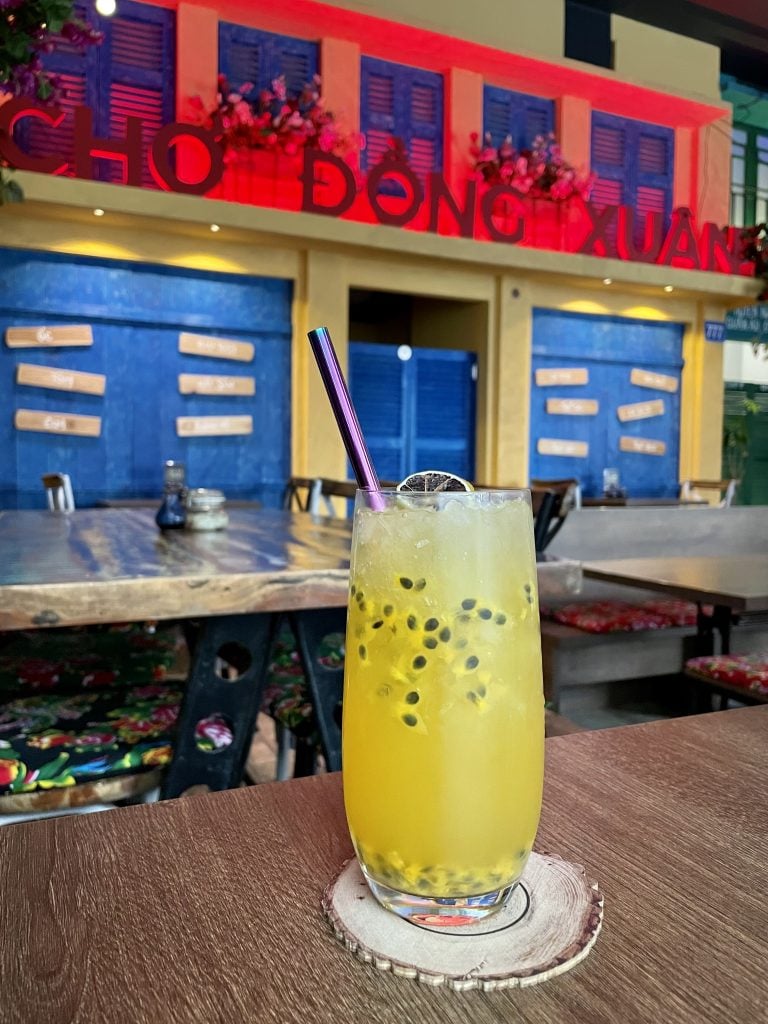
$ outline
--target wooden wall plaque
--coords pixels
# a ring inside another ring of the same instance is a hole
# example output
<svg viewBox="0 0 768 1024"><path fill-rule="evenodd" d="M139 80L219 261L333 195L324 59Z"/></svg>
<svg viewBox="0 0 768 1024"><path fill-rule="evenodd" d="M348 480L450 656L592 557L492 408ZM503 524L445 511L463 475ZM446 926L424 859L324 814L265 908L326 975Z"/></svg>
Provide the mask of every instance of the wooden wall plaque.
<svg viewBox="0 0 768 1024"><path fill-rule="evenodd" d="M248 435L253 433L253 421L251 415L243 415L239 416L218 416L176 417L177 435L182 437L205 436Z"/></svg>
<svg viewBox="0 0 768 1024"><path fill-rule="evenodd" d="M664 401L660 399L645 402L635 403L619 406L617 410L617 414L620 421L625 422L656 417L664 415L665 411Z"/></svg>
<svg viewBox="0 0 768 1024"><path fill-rule="evenodd" d="M21 385L57 390L103 396L105 392L106 379L105 375L59 368L20 363L17 367L16 382Z"/></svg>
<svg viewBox="0 0 768 1024"><path fill-rule="evenodd" d="M589 383L589 374L587 368L552 368L550 369L537 369L535 372L535 381L538 386L583 385Z"/></svg>
<svg viewBox="0 0 768 1024"><path fill-rule="evenodd" d="M60 412L19 409L15 412L14 425L17 430L73 435L91 437L99 437L101 433L101 417Z"/></svg>
<svg viewBox="0 0 768 1024"><path fill-rule="evenodd" d="M252 361L255 349L252 343L185 332L181 332L179 336L179 351L186 354L245 362Z"/></svg>
<svg viewBox="0 0 768 1024"><path fill-rule="evenodd" d="M639 454L663 456L666 452L666 443L658 440L626 436L620 436L620 451Z"/></svg>
<svg viewBox="0 0 768 1024"><path fill-rule="evenodd" d="M92 346L93 342L92 330L90 325L69 325L67 326L8 327L6 331L6 345L10 348L78 347L85 347Z"/></svg>
<svg viewBox="0 0 768 1024"><path fill-rule="evenodd" d="M179 393L184 394L212 395L221 396L253 396L255 392L255 378L244 376L201 375L191 374L178 374Z"/></svg>
<svg viewBox="0 0 768 1024"><path fill-rule="evenodd" d="M637 386L674 393L677 392L679 385L679 379L675 377L643 370L639 368L632 368L630 375L630 379L631 383Z"/></svg>
<svg viewBox="0 0 768 1024"><path fill-rule="evenodd" d="M588 456L589 446L587 442L571 440L561 439L540 438L537 442L537 450L539 454L547 455L585 458Z"/></svg>
<svg viewBox="0 0 768 1024"><path fill-rule="evenodd" d="M563 415L583 415L592 416L597 415L599 408L599 404L597 400L591 399L566 399L552 398L546 400L546 411L548 414Z"/></svg>

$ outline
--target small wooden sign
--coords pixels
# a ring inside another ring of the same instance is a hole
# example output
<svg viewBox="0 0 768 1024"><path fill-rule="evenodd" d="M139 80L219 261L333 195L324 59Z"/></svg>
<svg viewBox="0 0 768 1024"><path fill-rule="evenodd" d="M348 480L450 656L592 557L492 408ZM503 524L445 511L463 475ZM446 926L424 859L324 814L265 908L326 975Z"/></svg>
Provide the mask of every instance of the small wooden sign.
<svg viewBox="0 0 768 1024"><path fill-rule="evenodd" d="M591 399L566 399L552 398L546 400L546 411L548 414L563 415L581 415L592 416L597 415L599 408L599 404L597 400Z"/></svg>
<svg viewBox="0 0 768 1024"><path fill-rule="evenodd" d="M22 431L29 431L92 437L99 437L101 433L101 417L60 412L19 409L15 412L14 423L16 429Z"/></svg>
<svg viewBox="0 0 768 1024"><path fill-rule="evenodd" d="M76 392L102 396L105 391L106 379L104 375L51 367L21 363L17 365L16 383L22 385L72 392Z"/></svg>
<svg viewBox="0 0 768 1024"><path fill-rule="evenodd" d="M664 401L660 399L645 402L635 403L619 406L617 410L617 414L620 421L625 422L656 417L664 415L665 411Z"/></svg>
<svg viewBox="0 0 768 1024"><path fill-rule="evenodd" d="M179 374L178 378L179 390L180 394L189 394L227 396L253 396L255 392L255 378L242 376Z"/></svg>
<svg viewBox="0 0 768 1024"><path fill-rule="evenodd" d="M189 417L176 417L177 435L182 437L201 436L248 435L253 432L253 422L250 415L241 416L211 416Z"/></svg>
<svg viewBox="0 0 768 1024"><path fill-rule="evenodd" d="M81 347L92 346L93 342L92 330L90 325L69 326L9 327L6 331L6 345L10 348Z"/></svg>
<svg viewBox="0 0 768 1024"><path fill-rule="evenodd" d="M562 439L539 438L537 442L537 450L539 454L548 455L584 458L588 457L589 447L588 442Z"/></svg>
<svg viewBox="0 0 768 1024"><path fill-rule="evenodd" d="M589 374L587 368L554 368L550 369L537 369L535 372L535 381L538 386L579 385L583 385L589 383Z"/></svg>
<svg viewBox="0 0 768 1024"><path fill-rule="evenodd" d="M189 333L190 332L181 332L179 336L179 351L186 354L245 362L249 362L253 360L255 348L252 343Z"/></svg>
<svg viewBox="0 0 768 1024"><path fill-rule="evenodd" d="M664 391L671 393L676 393L679 386L679 378L671 376L647 371L637 368L632 368L630 378L631 383L637 386Z"/></svg>
<svg viewBox="0 0 768 1024"><path fill-rule="evenodd" d="M660 456L666 454L666 442L638 437L620 436L620 451L648 455L656 455Z"/></svg>

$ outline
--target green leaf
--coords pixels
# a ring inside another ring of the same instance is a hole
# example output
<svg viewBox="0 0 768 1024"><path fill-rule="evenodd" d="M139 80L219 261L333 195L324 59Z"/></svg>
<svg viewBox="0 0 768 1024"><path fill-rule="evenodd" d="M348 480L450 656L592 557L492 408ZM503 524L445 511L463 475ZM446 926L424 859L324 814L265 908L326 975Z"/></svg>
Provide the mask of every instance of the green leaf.
<svg viewBox="0 0 768 1024"><path fill-rule="evenodd" d="M47 763L42 766L39 771L38 780L49 780L56 777L69 759L69 754L61 752L54 760Z"/></svg>

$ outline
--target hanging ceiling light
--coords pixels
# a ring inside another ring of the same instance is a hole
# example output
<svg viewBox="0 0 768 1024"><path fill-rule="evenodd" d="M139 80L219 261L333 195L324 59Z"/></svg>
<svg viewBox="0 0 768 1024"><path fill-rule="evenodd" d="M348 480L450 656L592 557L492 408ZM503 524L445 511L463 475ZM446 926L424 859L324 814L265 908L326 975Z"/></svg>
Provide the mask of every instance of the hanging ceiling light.
<svg viewBox="0 0 768 1024"><path fill-rule="evenodd" d="M115 14L117 7L116 0L95 0L95 8L99 14L105 17L110 17Z"/></svg>

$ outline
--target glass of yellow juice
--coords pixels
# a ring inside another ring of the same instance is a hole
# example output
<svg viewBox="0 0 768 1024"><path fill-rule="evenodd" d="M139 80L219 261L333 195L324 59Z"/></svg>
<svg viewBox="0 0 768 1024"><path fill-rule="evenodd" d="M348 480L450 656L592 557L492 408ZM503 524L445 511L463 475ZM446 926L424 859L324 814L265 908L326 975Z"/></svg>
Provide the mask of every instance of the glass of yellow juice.
<svg viewBox="0 0 768 1024"><path fill-rule="evenodd" d="M354 516L343 708L343 769L345 809L355 850L369 887L382 905L415 922L439 918L482 919L502 907L522 875L538 828L543 784L544 712L536 569L529 492L484 490L471 492L411 493L383 491L373 508L364 492L358 492Z"/></svg>

